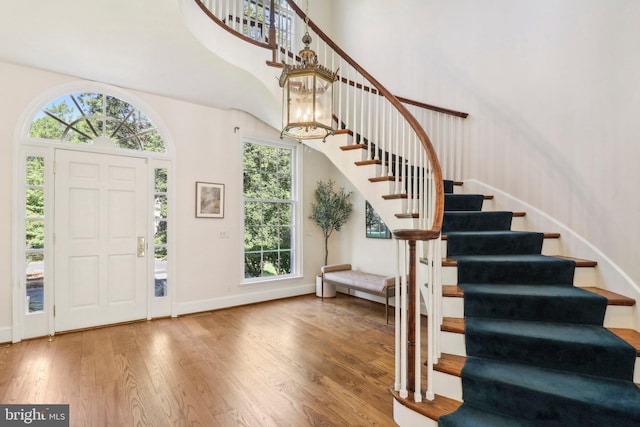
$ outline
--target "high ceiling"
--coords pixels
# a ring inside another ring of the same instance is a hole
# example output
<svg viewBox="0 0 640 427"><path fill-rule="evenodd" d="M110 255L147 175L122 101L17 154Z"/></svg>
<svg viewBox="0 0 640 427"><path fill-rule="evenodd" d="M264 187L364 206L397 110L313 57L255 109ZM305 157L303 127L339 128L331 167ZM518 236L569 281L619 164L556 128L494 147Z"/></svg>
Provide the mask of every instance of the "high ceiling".
<svg viewBox="0 0 640 427"><path fill-rule="evenodd" d="M251 96L243 96L259 84L250 74L228 63L211 53L194 37L185 24L180 7L180 0L60 0L52 1L30 0L0 0L0 61L29 66L132 89L153 93L204 105L225 108L235 108L251 112Z"/></svg>

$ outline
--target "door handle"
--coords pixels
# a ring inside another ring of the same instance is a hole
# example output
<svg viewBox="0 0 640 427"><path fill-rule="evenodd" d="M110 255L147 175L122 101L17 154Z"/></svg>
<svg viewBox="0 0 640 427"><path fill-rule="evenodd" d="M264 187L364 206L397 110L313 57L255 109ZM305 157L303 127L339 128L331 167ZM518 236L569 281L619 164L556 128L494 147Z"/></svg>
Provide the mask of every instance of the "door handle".
<svg viewBox="0 0 640 427"><path fill-rule="evenodd" d="M146 242L145 237L141 236L137 238L137 256L139 257L143 257L145 256L146 248Z"/></svg>

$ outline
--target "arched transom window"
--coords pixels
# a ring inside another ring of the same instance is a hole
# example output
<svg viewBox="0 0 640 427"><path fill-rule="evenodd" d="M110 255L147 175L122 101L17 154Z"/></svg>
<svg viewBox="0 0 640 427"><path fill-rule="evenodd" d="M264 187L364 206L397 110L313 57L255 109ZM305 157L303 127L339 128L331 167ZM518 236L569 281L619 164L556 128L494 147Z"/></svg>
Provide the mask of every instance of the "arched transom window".
<svg viewBox="0 0 640 427"><path fill-rule="evenodd" d="M166 152L165 145L155 124L145 113L129 103L114 96L102 93L80 92L62 96L52 101L40 112L36 115L31 125L29 133L31 137L82 144L93 144L107 146L113 146L124 149L152 152Z"/></svg>

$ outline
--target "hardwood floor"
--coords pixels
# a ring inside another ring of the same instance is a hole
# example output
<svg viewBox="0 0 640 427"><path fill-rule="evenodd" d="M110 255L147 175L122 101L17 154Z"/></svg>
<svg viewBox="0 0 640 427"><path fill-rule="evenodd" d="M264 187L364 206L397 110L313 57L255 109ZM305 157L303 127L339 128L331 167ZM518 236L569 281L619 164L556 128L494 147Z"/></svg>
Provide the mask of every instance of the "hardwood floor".
<svg viewBox="0 0 640 427"><path fill-rule="evenodd" d="M339 294L337 298L326 299L324 303L314 296L306 296L171 319L164 319L59 335L51 343L45 338L22 342L0 350L0 403L70 404L70 426L293 426L394 426L392 415L393 400L387 389L393 384L394 361L394 326L385 324L384 305Z"/></svg>

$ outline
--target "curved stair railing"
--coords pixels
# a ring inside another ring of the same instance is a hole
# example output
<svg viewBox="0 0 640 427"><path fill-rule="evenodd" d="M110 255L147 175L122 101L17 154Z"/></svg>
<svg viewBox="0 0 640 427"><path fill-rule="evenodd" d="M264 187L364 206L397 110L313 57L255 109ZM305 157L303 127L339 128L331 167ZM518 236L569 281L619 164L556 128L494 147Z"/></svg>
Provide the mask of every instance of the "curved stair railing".
<svg viewBox="0 0 640 427"><path fill-rule="evenodd" d="M394 392L396 399L408 399L411 391L415 402L422 402L423 376L427 378L426 399L433 400L433 366L440 356L439 330L442 323L441 304L441 247L440 234L444 211L443 175L436 150L425 130L430 127L439 138L441 152L445 153L448 178L461 179L463 142L465 138L463 121L467 114L397 98L331 40L301 9L293 0L194 0L213 21L252 44L273 50L272 60L267 65L280 67L300 60L296 53L300 50L303 31L307 29L313 39L313 47L323 65L339 73L334 88L334 116L336 134L347 133L353 136L350 148L362 149L363 157L359 165L376 165L376 176L368 179L373 182L389 182L390 193L384 199L403 199L402 210L395 217L404 218L413 226L392 231L397 242L396 305L395 315L396 337L396 362ZM427 354L426 373L421 358L421 301L425 306L427 317ZM421 115L423 124L415 117Z"/></svg>

